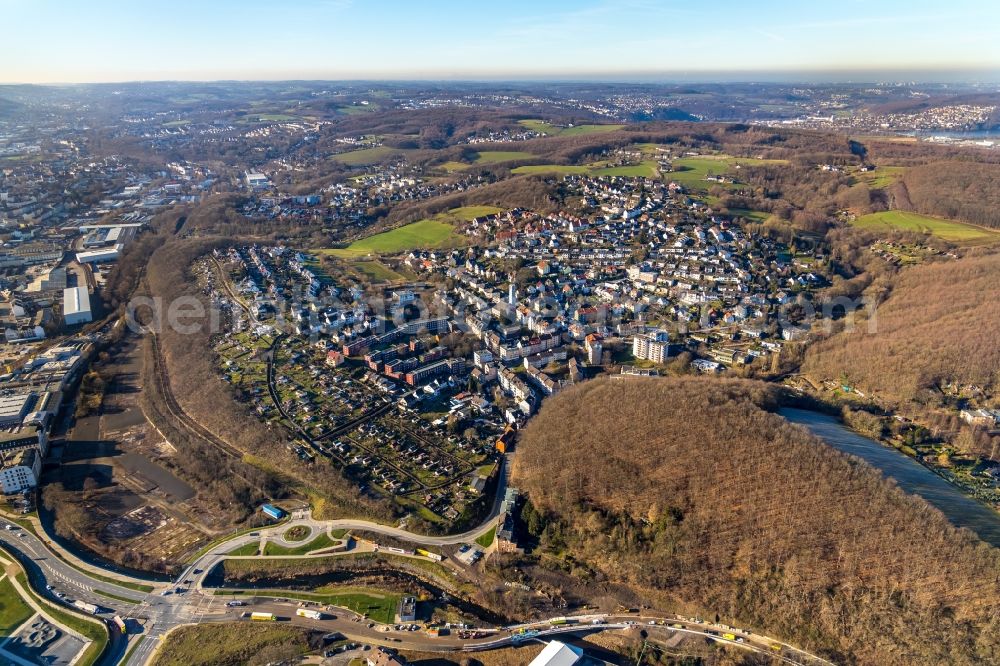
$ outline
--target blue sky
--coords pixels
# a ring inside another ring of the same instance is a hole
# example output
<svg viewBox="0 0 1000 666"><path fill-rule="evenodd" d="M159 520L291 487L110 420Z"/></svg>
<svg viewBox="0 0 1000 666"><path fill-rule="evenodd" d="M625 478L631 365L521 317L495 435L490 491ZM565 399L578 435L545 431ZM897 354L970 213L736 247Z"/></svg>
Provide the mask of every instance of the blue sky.
<svg viewBox="0 0 1000 666"><path fill-rule="evenodd" d="M717 0L713 2L661 0L509 0L498 2L438 0L62 0L0 0L0 82L75 82L171 79L211 80L215 79L490 78L707 78L713 73L875 70L932 71L925 78L933 79L940 70L1000 72L1000 3L993 0L908 1L894 0Z"/></svg>

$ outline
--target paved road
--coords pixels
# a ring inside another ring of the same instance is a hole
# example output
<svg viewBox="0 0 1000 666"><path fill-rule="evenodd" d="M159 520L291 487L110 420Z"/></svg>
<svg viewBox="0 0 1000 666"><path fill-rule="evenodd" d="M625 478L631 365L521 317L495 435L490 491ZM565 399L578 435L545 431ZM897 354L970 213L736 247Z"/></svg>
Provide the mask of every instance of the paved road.
<svg viewBox="0 0 1000 666"><path fill-rule="evenodd" d="M128 636L129 644L111 627L112 648L104 663L119 663L129 646L141 641L124 663L140 665L147 662L167 632L178 626L192 623L234 621L250 610L272 613L286 621L327 632L339 632L352 641L423 651L487 650L506 646L517 640L516 632L523 629L538 631L537 639L599 631L644 629L653 638L679 631L696 634L751 650L777 656L785 663L831 665L825 661L767 637L732 631L743 638L743 642L727 641L720 636L727 630L710 625L664 616L617 615L613 616L588 615L575 617L571 625L553 626L543 623L520 625L492 631L488 637L477 640L462 640L455 635L432 637L420 632L379 631L380 627L344 609L334 609L323 621L296 617L297 603L266 598L248 599L250 605L236 608L227 607L228 596L215 596L214 591L200 587L205 572L200 572L195 586L182 583L185 592L160 595L165 589L176 590L177 585L156 584L154 592L147 594L119 585L95 579L91 573L73 567L53 555L46 544L28 531L0 529L0 541L23 561L36 590L44 590L46 583L55 589L41 592L54 602L69 603L55 596L55 592L63 591L68 599L79 599L102 607L101 617L107 621L114 613L125 617L133 630L140 624L142 631ZM202 557L180 580L186 580L193 570L217 561L245 537L238 537ZM347 526L358 524L369 530L372 524L362 521L316 521L301 517L301 524L315 524L326 530L332 524ZM396 535L400 533L416 538L419 543L439 543L424 537L382 526L380 532ZM439 538L449 543L460 542L462 536L478 534L479 528L462 535ZM122 598L114 599L100 594L98 590ZM676 623L681 627L665 627L664 623ZM286 530L288 522L275 529ZM780 654L771 648L780 644Z"/></svg>
<svg viewBox="0 0 1000 666"><path fill-rule="evenodd" d="M195 585L200 588L209 572L225 558L229 552L241 546L257 542L264 538L270 541L284 542L282 536L290 527L298 525L307 526L311 531L310 539L322 532L341 530L365 531L392 537L418 545L438 546L471 543L479 536L487 532L495 526L508 482L509 466L509 456L502 458L497 491L490 513L478 526L459 534L440 536L421 535L399 528L364 520L339 519L322 521L314 519L310 515L297 512L292 518L278 526L241 535L217 545L196 560L178 577L179 582L193 578ZM194 570L200 570L200 574L194 574Z"/></svg>
<svg viewBox="0 0 1000 666"><path fill-rule="evenodd" d="M259 540L260 536L242 535L221 544L199 558L174 583L157 583L112 571L106 572L109 577L154 586L154 592L147 594L128 587L96 579L91 572L98 568L93 565L77 568L64 561L76 559L70 554L61 552L63 559L54 555L50 546L25 529L9 530L0 528L0 541L21 557L35 587L52 601L68 605L73 600L79 600L96 605L108 611L99 615L106 621L116 613L142 627L142 632L129 636L129 646L144 637L141 643L129 656L128 664L143 664L166 632L179 625L211 619L216 615L226 620L226 608L222 602L200 592L204 578L210 570L225 558L226 553L241 545ZM422 545L443 545L470 542L493 527L498 514L507 481L508 461L506 457L502 462L497 495L490 513L480 525L461 534L439 537L420 535L398 528L362 520L341 520L319 521L304 512L274 528L261 529L262 534L278 539L291 526L301 524L309 527L314 535L320 532L340 529L369 531ZM113 654L116 658L106 663L114 663L126 652L127 646L118 632L111 629L115 640ZM187 579L195 583L188 593L161 595L162 591L188 587ZM57 591L64 594L63 600L56 596ZM48 584L53 590L44 590Z"/></svg>

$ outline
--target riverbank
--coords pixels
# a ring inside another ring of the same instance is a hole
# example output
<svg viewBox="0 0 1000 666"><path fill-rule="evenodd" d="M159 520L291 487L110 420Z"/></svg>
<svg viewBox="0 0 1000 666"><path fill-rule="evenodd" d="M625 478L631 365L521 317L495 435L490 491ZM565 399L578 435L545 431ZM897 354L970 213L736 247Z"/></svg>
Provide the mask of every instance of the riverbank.
<svg viewBox="0 0 1000 666"><path fill-rule="evenodd" d="M806 427L812 433L837 450L860 458L896 482L902 490L921 497L944 514L953 525L970 530L987 543L1000 548L1000 514L962 491L956 486L906 454L880 441L853 431L838 418L829 414L783 406L777 413L792 423Z"/></svg>
<svg viewBox="0 0 1000 666"><path fill-rule="evenodd" d="M1000 516L1000 482L995 482L983 472L990 466L984 460L962 454L951 444L934 435L932 429L910 418L902 416L871 402L862 402L844 398L827 399L817 393L794 390L784 392L781 402L783 406L818 412L838 418L845 427L861 436L869 438L909 458L974 500Z"/></svg>

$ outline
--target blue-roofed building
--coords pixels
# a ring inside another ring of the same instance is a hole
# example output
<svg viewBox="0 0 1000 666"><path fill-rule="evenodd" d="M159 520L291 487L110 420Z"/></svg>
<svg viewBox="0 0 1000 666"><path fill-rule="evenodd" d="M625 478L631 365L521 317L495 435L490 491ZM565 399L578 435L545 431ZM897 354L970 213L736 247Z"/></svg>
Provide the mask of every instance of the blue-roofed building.
<svg viewBox="0 0 1000 666"><path fill-rule="evenodd" d="M285 513L283 510L270 504L265 504L261 506L261 511L267 515L275 520L279 520L284 517Z"/></svg>

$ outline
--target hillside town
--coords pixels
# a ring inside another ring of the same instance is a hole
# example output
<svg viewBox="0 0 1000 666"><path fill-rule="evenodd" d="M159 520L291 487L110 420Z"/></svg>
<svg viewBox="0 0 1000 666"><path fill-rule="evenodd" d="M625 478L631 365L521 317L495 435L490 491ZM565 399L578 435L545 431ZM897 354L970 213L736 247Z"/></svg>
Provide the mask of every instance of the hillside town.
<svg viewBox="0 0 1000 666"><path fill-rule="evenodd" d="M597 374L653 374L677 362L709 374L776 371L783 346L800 341L823 314L804 308L812 291L827 284L822 252L795 252L772 239L741 228L688 195L680 185L643 179L567 176L562 185L588 206L589 215L539 214L521 208L478 217L464 225L468 248L403 252L394 260L419 279L387 286L333 280L316 254L279 245L233 247L202 260L197 270L207 292L226 316L215 347L223 375L263 421L282 423L299 435L294 451L304 465L330 460L367 494L421 507L421 517L440 526L458 527L484 508L481 499L496 482L502 457L512 449L516 434L547 397Z"/></svg>

